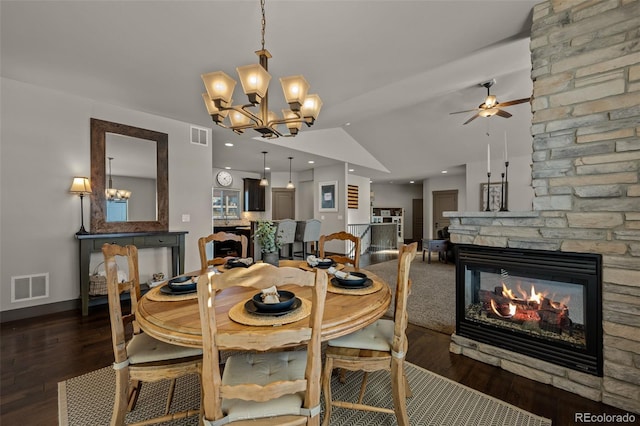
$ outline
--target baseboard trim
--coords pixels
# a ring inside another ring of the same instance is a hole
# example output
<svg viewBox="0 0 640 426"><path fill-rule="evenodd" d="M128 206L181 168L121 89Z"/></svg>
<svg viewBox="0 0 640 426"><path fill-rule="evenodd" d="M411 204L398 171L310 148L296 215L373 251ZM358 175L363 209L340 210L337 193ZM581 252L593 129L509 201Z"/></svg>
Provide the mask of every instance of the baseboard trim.
<svg viewBox="0 0 640 426"><path fill-rule="evenodd" d="M66 311L80 309L80 302L79 298L74 300L71 300L23 308L0 312L0 323L8 322L30 318Z"/></svg>

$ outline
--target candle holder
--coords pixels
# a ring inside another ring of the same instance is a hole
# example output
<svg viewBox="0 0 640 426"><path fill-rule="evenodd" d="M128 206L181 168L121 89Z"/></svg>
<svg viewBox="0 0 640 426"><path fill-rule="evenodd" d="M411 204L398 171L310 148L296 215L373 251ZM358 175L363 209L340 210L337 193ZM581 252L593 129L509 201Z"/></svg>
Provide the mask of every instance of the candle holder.
<svg viewBox="0 0 640 426"><path fill-rule="evenodd" d="M489 212L491 211L490 206L490 185L491 187L490 181L491 173L489 172L487 172L488 181L487 186L487 200L486 207L485 211Z"/></svg>
<svg viewBox="0 0 640 426"><path fill-rule="evenodd" d="M501 188L502 189L501 198L501 206L500 211L509 211L507 207L508 187L508 171L509 161L505 161L505 172L501 174L504 178L504 182L503 180Z"/></svg>

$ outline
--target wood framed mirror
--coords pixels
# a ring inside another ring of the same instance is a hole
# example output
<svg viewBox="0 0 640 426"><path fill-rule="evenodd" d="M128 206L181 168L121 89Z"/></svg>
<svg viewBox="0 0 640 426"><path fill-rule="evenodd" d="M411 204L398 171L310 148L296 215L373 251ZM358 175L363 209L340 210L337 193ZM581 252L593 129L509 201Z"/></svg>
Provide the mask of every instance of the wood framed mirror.
<svg viewBox="0 0 640 426"><path fill-rule="evenodd" d="M90 198L91 202L90 233L150 232L154 231L163 232L168 231L168 134L127 125L91 118L91 183L93 191ZM129 200L125 200L123 215L114 217L106 207L113 205L107 201L106 189L111 187L112 180L109 157L114 161L119 160L111 155L116 146L120 153L120 164L129 163L129 171L120 171L118 179L129 184L139 181L148 182L140 187L146 187L147 194L133 190ZM152 175L155 170L155 183L154 176L135 176L144 169L148 169ZM140 155L140 160L149 164L136 166L136 155ZM145 205L130 209L136 200L140 204L143 199ZM128 210L134 210L135 214L128 215ZM152 156L152 151L155 151L155 165ZM147 213L136 213L143 210Z"/></svg>

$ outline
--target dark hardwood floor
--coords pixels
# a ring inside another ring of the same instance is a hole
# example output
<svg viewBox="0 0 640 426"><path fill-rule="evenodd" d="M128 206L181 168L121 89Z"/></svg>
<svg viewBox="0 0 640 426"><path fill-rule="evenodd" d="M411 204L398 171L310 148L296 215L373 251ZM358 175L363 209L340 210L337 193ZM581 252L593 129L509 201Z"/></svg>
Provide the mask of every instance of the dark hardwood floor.
<svg viewBox="0 0 640 426"><path fill-rule="evenodd" d="M57 382L112 364L113 359L107 306L92 307L89 316L83 318L79 311L70 311L19 321L3 323L1 327L0 346L1 389L0 394L0 425L57 425ZM450 354L449 349L450 336L410 324L407 334L410 343L407 361L536 414L552 419L554 425L575 425L574 412L621 414L625 412L613 407L592 401L553 387L532 381L460 355ZM368 256L362 259L362 266L396 258L393 253Z"/></svg>

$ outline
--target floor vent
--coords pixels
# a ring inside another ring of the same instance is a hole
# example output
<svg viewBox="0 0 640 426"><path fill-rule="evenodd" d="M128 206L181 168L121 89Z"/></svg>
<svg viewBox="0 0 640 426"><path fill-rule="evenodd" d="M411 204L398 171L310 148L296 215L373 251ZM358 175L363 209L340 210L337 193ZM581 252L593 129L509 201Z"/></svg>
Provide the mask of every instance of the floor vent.
<svg viewBox="0 0 640 426"><path fill-rule="evenodd" d="M210 138L210 129L191 125L190 130L190 140L192 144L204 146L208 146Z"/></svg>
<svg viewBox="0 0 640 426"><path fill-rule="evenodd" d="M11 280L11 302L18 302L44 298L49 297L49 273L44 273L42 274L36 274L12 277Z"/></svg>

